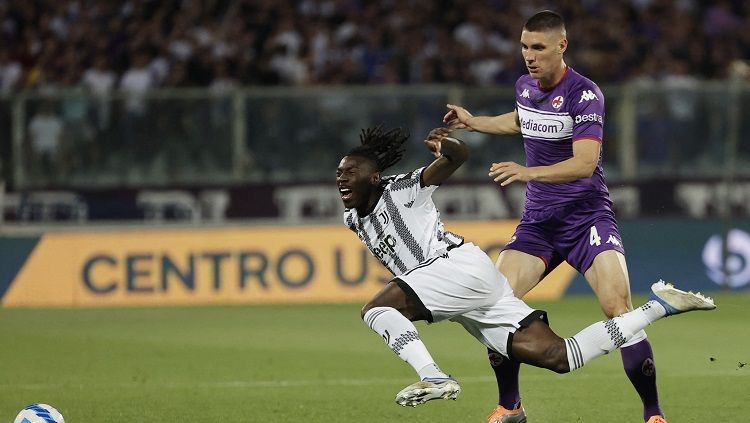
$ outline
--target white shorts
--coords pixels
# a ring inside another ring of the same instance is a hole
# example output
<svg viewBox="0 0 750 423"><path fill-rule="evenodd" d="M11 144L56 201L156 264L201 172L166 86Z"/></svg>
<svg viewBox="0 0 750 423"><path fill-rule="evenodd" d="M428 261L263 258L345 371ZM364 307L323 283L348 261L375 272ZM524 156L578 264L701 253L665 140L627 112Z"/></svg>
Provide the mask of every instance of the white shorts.
<svg viewBox="0 0 750 423"><path fill-rule="evenodd" d="M487 255L479 248L470 242L452 249L442 256L434 257L396 278L404 282L431 313L433 323L448 319L461 324L470 333L486 346L508 357L508 343L512 333L520 327L527 325L526 317L543 313L534 310L521 300L515 297L507 280L495 267Z"/></svg>

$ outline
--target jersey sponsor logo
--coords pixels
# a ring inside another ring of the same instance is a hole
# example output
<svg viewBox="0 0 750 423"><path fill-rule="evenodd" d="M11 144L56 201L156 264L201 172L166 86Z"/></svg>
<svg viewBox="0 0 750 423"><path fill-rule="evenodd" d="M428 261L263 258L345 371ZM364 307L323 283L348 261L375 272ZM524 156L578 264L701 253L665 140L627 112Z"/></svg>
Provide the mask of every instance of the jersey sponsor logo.
<svg viewBox="0 0 750 423"><path fill-rule="evenodd" d="M594 93L590 90L583 90L582 93L581 97L579 101L579 104L585 101L595 100L599 100L595 93Z"/></svg>
<svg viewBox="0 0 750 423"><path fill-rule="evenodd" d="M520 106L518 108L519 122L523 136L533 138L552 140L560 140L572 137L573 120L572 117L565 113L555 113L535 110Z"/></svg>
<svg viewBox="0 0 750 423"><path fill-rule="evenodd" d="M563 123L554 119L526 119L520 118L521 128L537 132L550 134L560 132L564 127Z"/></svg>
<svg viewBox="0 0 750 423"><path fill-rule="evenodd" d="M601 124L603 124L603 119L601 115L595 113L591 113L589 114L581 115L577 115L574 120L576 124L582 123L585 122L597 122Z"/></svg>
<svg viewBox="0 0 750 423"><path fill-rule="evenodd" d="M397 241L394 236L389 234L382 239L377 245L378 246L373 246L372 251L374 255L378 258L382 260L386 255L391 255L396 251L395 246L397 245Z"/></svg>
<svg viewBox="0 0 750 423"><path fill-rule="evenodd" d="M564 98L561 96L556 96L552 101L551 103L554 109L560 109L562 106L564 102Z"/></svg>
<svg viewBox="0 0 750 423"><path fill-rule="evenodd" d="M522 98L530 98L530 94L528 89L524 89L521 95Z"/></svg>

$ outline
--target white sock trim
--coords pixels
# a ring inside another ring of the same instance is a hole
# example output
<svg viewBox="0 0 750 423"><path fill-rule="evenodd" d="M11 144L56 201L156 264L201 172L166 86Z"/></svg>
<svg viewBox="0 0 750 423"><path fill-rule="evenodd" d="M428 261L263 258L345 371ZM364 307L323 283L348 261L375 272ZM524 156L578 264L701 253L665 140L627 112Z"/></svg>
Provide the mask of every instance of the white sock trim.
<svg viewBox="0 0 750 423"><path fill-rule="evenodd" d="M666 310L662 304L654 300L650 300L633 311L641 310L650 322L648 323L652 323L666 316Z"/></svg>
<svg viewBox="0 0 750 423"><path fill-rule="evenodd" d="M375 307L368 310L363 317L363 320L367 326L374 330L373 325L376 319L383 314L391 310L398 311L394 308L390 307Z"/></svg>
<svg viewBox="0 0 750 423"><path fill-rule="evenodd" d="M564 340L566 345L567 354L569 366L570 371L576 370L584 365L584 361L579 344L575 338L568 338Z"/></svg>
<svg viewBox="0 0 750 423"><path fill-rule="evenodd" d="M631 338L624 344L619 348L622 348L629 347L647 339L647 335L645 331L644 330L640 330L640 331L634 334L632 338Z"/></svg>
<svg viewBox="0 0 750 423"><path fill-rule="evenodd" d="M449 376L444 373L439 368L435 363L431 363L419 369L417 372L419 376L422 380L426 378L445 378Z"/></svg>

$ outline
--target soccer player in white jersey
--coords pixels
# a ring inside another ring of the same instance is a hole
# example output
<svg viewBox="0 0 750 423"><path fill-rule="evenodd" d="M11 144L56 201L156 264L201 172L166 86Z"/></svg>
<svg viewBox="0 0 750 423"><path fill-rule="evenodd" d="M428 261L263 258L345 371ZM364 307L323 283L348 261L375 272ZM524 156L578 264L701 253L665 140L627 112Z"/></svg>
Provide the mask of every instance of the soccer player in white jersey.
<svg viewBox="0 0 750 423"><path fill-rule="evenodd" d="M522 219L511 241L499 255L496 266L508 279L516 295L521 298L562 262L566 261L584 276L599 300L602 311L609 319L632 310L630 287L623 246L603 173L601 148L605 115L604 96L596 84L566 65L563 56L568 46L563 18L552 11L542 11L531 17L524 26L520 40L521 51L528 73L520 77L515 86L516 108L511 112L495 116L474 116L463 107L451 105L443 120L453 127L500 135L522 134L526 156L525 166L512 162L493 163L489 175L502 186L515 182L527 182L526 199ZM645 332L640 332L620 349L625 372L642 400L644 421L651 423L666 423L658 398L654 356ZM488 419L488 423L520 423L526 420L519 389L519 364L511 360L497 360L494 352L488 351L500 391L499 404Z"/></svg>
<svg viewBox="0 0 750 423"><path fill-rule="evenodd" d="M384 131L378 127L362 131L361 144L341 159L336 172L336 183L345 207L344 222L395 277L363 307L361 317L370 328L380 335L393 352L413 367L421 380L400 391L396 396L397 404L415 406L437 398L455 399L461 391L458 382L439 368L422 342L412 321L440 322L447 319L459 323L489 349L514 360L562 373L577 369L590 360L618 348L646 326L662 317L693 310L715 308L712 299L686 292L660 282L652 285L652 299L643 306L610 320L597 322L570 338L560 338L547 325L545 312L531 308L515 296L504 276L498 272L487 255L476 246L444 228L431 195L468 157L468 149L462 141L446 136L450 131L442 127L432 131L424 142L436 158L427 166L399 176L383 176L382 172L400 160L408 136L399 129Z"/></svg>

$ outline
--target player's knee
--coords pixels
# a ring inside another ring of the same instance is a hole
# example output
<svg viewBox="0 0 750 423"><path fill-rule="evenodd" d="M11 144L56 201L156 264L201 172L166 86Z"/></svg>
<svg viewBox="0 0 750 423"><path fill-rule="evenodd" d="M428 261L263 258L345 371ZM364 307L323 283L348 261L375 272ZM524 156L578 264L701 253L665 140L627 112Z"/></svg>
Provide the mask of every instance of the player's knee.
<svg viewBox="0 0 750 423"><path fill-rule="evenodd" d="M610 319L614 317L619 316L631 310L630 302L630 298L626 290L625 292L615 293L608 293L600 294L599 297L600 306L605 316Z"/></svg>
<svg viewBox="0 0 750 423"><path fill-rule="evenodd" d="M623 298L616 301L612 301L602 304L602 310L606 317L610 319L621 315L631 310L627 298Z"/></svg>
<svg viewBox="0 0 750 423"><path fill-rule="evenodd" d="M370 310L375 307L378 307L371 301L370 301L363 306L361 310L361 317L364 321L365 314Z"/></svg>
<svg viewBox="0 0 750 423"><path fill-rule="evenodd" d="M392 296L386 295L377 295L372 298L362 307L361 312L361 317L364 319L365 314L370 310L375 308L384 307L392 307L398 309L398 307L394 305L394 301L392 300Z"/></svg>
<svg viewBox="0 0 750 423"><path fill-rule="evenodd" d="M360 315L363 320L367 312L375 308L390 308L394 309L399 312L407 318L411 317L402 310L391 305L386 302L380 301L377 299L373 299L367 303L362 307Z"/></svg>

